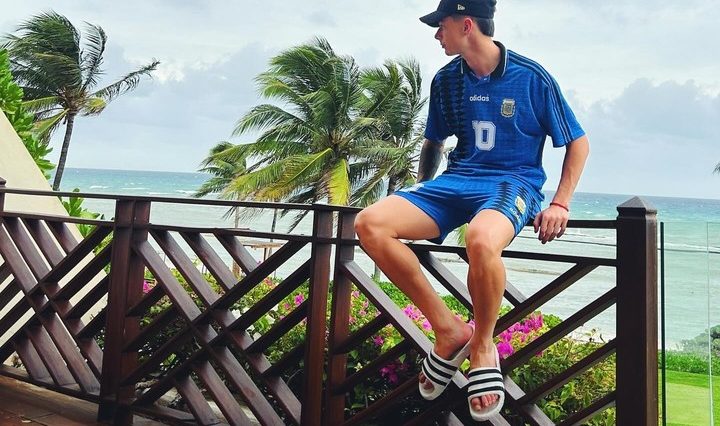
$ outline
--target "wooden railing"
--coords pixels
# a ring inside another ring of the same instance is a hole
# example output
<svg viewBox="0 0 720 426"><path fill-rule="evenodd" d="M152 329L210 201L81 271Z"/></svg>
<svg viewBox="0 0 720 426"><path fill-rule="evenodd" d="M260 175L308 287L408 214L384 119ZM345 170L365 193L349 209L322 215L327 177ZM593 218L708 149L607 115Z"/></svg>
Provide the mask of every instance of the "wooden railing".
<svg viewBox="0 0 720 426"><path fill-rule="evenodd" d="M426 336L354 260L358 244L352 228L357 209L324 205L296 205L59 193L6 188L0 179L0 309L0 346L1 374L98 403L98 419L127 425L136 413L177 422L249 424L254 416L261 424L354 425L380 419L408 397L419 398L416 377L410 377L362 409L346 410L346 394L385 365L401 356L426 353L432 345ZM569 416L562 424L579 424L614 405L618 425L657 425L657 366L656 213L637 197L619 206L617 220L571 221L570 227L616 230L616 256L602 257L506 251L504 257L569 265L563 273L530 296L508 282L505 298L513 308L498 320L497 333L525 317L600 266L617 269L615 286L502 362L503 373L509 373L610 307L616 305L617 336L565 371L527 392L506 375L506 407L532 425L554 424L535 403L609 357L616 357L615 389ZM312 232L306 235L263 232L233 228L199 228L151 223L151 205L156 202L302 210L313 216ZM92 220L8 211L3 208L6 193L16 197L78 196L113 200L116 210L112 220ZM424 403L408 424L464 424L471 423L462 389L468 382L456 374L453 385L436 401ZM467 260L463 247L409 244L426 270L467 308L471 304L464 280L453 275L436 255L451 252ZM347 365L347 355L389 324L402 336L401 341L358 370ZM308 281L310 295L260 336L248 333L248 328ZM233 311L233 306L291 259L299 265L243 312ZM349 319L353 289L364 294L380 314L359 329L351 330ZM306 339L271 362L266 351L282 336L303 323ZM285 243L264 261L258 262L243 242L249 238L271 239ZM174 388L187 409L170 408L159 401ZM146 325L140 320L163 299L168 307ZM90 224L95 228L87 237L77 240L71 224ZM289 370L302 371L302 386L291 386L284 378ZM151 290L142 288L146 269L158 282ZM139 352L162 335L166 337L151 353ZM237 262L243 273L237 278L223 257ZM169 370L161 368L170 357L179 357ZM490 424L509 425L505 418L497 416ZM213 286L201 271L207 271L218 285ZM15 353L18 366L8 365Z"/></svg>

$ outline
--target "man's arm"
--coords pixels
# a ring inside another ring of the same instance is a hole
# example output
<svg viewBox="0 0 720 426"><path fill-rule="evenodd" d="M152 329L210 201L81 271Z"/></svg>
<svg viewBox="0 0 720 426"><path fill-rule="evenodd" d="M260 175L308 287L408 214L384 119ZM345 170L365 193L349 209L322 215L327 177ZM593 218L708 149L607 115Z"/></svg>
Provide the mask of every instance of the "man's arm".
<svg viewBox="0 0 720 426"><path fill-rule="evenodd" d="M443 143L432 142L426 138L420 151L417 179L418 183L432 179L437 171L442 157L443 147Z"/></svg>
<svg viewBox="0 0 720 426"><path fill-rule="evenodd" d="M538 238L542 241L543 244L563 235L565 231L569 217L569 210L565 210L562 206L569 208L570 201L574 192L583 170L587 158L589 153L589 144L587 136L583 136L567 144L562 169L561 178L556 192L551 205L537 215L534 221L534 228L536 233L539 232Z"/></svg>

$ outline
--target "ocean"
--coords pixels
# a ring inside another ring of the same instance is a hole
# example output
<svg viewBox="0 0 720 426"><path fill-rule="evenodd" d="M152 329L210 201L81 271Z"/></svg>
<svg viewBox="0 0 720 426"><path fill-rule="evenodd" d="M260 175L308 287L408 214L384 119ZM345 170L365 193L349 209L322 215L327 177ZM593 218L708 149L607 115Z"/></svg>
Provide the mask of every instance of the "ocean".
<svg viewBox="0 0 720 426"><path fill-rule="evenodd" d="M678 348L682 340L692 338L720 322L720 205L720 200L674 198L666 197L642 197L658 210L659 229L663 231L657 238L664 243L659 254L663 261L658 278L664 282L665 331L668 348ZM78 187L81 192L166 197L190 197L209 176L204 174L145 171L132 171L67 168L60 189L68 192ZM610 257L615 253L615 236L613 230L569 229L564 237L545 245L539 244L531 228L525 228L511 245L511 250ZM613 268L600 267L542 307L540 311L566 318L613 286L615 275ZM227 207L161 203L152 203L151 223L204 227L233 227L233 219L227 215ZM505 258L509 282L529 296L573 265ZM572 204L572 219L614 219L617 215L616 206L629 199L631 195L580 193L575 194ZM609 340L615 334L614 307L584 325L576 336L583 338L592 333L595 339ZM269 231L273 212L265 211L242 220L240 226L260 231ZM114 213L113 201L86 199L83 206L110 219ZM444 264L464 281L467 270L466 264L453 255L441 255ZM358 249L356 253L357 261L367 273L372 273L373 263ZM303 220L294 232L309 234L311 229L310 220ZM305 259L299 259L276 272L278 276L283 276ZM277 232L286 232L291 218L286 216L278 222ZM261 261L264 254L261 247L250 251ZM444 244L455 244L452 233ZM434 286L443 292L435 281L430 279ZM224 260L231 261L226 254Z"/></svg>

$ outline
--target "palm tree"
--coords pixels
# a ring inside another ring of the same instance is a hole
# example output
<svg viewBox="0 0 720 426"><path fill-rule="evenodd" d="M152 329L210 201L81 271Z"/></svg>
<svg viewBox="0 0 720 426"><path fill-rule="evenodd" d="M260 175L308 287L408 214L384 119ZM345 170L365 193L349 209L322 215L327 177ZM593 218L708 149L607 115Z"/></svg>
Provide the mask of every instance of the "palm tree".
<svg viewBox="0 0 720 426"><path fill-rule="evenodd" d="M104 72L101 67L107 39L102 27L88 23L84 35L64 16L51 11L33 17L19 26L15 35L8 35L3 43L10 56L13 75L20 84L28 101L23 104L29 111L34 112L39 120L36 127L37 132L46 142L61 124L65 124L65 133L52 189L58 191L64 170L76 117L97 115L101 113L110 101L136 87L142 76L150 75L159 63L156 59L112 83L97 90L100 78Z"/></svg>
<svg viewBox="0 0 720 426"><path fill-rule="evenodd" d="M253 143L237 145L224 153L231 162L233 156L256 159L256 163L248 168L248 172L234 179L227 191L259 200L310 203L323 201L344 206L350 204L352 188L359 187L372 170L364 159L368 157L372 136L379 122L376 118L362 116L360 107L365 97L360 82L360 71L353 58L337 55L327 41L317 37L313 42L288 49L270 60L270 69L256 78L262 96L274 102L256 106L238 120L233 135L240 136L255 130L261 133ZM301 214L294 219L293 228L305 215Z"/></svg>
<svg viewBox="0 0 720 426"><path fill-rule="evenodd" d="M715 173L719 173L720 175L720 161L715 167L714 171Z"/></svg>
<svg viewBox="0 0 720 426"><path fill-rule="evenodd" d="M416 182L415 166L423 139L424 122L419 115L427 100L421 93L422 81L419 64L413 58L397 62L387 60L383 66L362 71L361 82L367 93L363 116L378 119L377 139L367 153L379 170L354 193L354 205L365 206L377 200L387 177L386 196L394 193L398 188Z"/></svg>

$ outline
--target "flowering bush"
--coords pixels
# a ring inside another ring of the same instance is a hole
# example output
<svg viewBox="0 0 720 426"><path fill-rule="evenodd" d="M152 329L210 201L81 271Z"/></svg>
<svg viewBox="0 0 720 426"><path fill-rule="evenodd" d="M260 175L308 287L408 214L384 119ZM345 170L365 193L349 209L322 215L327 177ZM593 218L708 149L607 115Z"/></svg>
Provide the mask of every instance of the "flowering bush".
<svg viewBox="0 0 720 426"><path fill-rule="evenodd" d="M611 357L537 403L554 422L560 422L578 409L588 405L614 388L614 358ZM527 363L511 372L511 376L521 388L530 391L589 354L602 344L593 333L582 340L565 338L534 357ZM358 384L347 396L346 410L351 414L366 407L381 398L404 381L417 376L422 356L412 351L378 368L377 374ZM498 351L503 359L508 357L559 323L560 318L535 312L502 332L495 338ZM404 339L392 326L386 326L363 343L349 352L347 360L348 376L358 371ZM308 298L308 284L304 283L248 328L247 332L256 339ZM431 325L416 306L391 283L379 283L380 287L432 342L434 338ZM377 317L379 312L359 290L351 292L351 307L348 319L352 333ZM272 345L265 353L272 364L305 340L305 321L303 320ZM237 317L241 315L278 285L278 280L267 278L231 307ZM382 424L401 422L423 409L426 403L412 394L396 405L398 409L383 416ZM300 367L282 373L283 380L299 395L302 387L302 363ZM470 313L452 296L442 297L461 320L474 324ZM605 425L614 424L614 410L607 410L586 424ZM166 297L151 309L150 315L143 318L143 324L149 324L150 320L170 304ZM167 338L157 338L140 352L148 354L167 340L174 330L172 323L168 328ZM164 369L169 369L180 361L178 353L164 363ZM143 291L148 292L152 287L152 280L144 282ZM217 286L212 276L205 275L211 286ZM513 424L522 421L506 414ZM464 372L469 366L469 360L461 367ZM175 271L176 278L184 284L182 277ZM501 315L509 311L510 307L503 307Z"/></svg>

